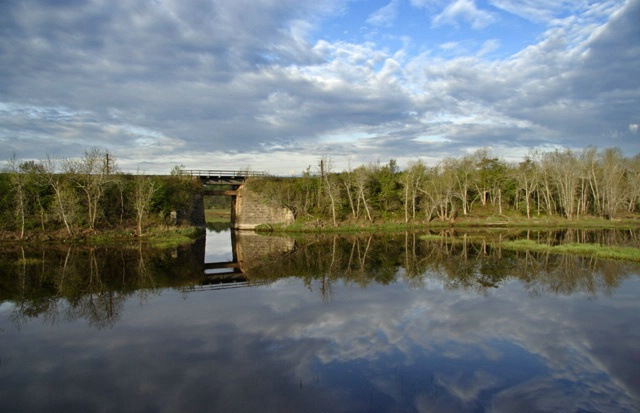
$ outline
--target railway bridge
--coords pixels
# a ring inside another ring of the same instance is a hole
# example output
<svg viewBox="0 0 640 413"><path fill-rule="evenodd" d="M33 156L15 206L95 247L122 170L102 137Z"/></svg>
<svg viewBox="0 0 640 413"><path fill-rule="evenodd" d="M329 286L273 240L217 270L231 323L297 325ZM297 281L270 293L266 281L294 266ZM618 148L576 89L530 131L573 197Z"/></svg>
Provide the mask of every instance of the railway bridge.
<svg viewBox="0 0 640 413"><path fill-rule="evenodd" d="M200 181L204 188L203 196L219 195L232 197L231 216L231 225L234 230L253 230L260 225L287 224L294 222L293 213L288 209L263 199L260 195L246 188L245 183L250 179L263 178L268 176L265 172L224 170L184 170L183 173ZM204 210L204 198L196 200L195 223L201 225L205 225ZM210 187L224 186L227 188L215 189Z"/></svg>

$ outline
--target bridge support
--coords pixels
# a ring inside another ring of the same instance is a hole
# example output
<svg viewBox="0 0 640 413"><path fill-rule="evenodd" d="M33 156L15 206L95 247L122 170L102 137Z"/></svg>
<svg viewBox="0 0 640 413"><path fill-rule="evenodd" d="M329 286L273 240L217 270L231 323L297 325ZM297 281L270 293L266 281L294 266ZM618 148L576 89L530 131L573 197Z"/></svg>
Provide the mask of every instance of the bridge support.
<svg viewBox="0 0 640 413"><path fill-rule="evenodd" d="M234 198L232 214L232 228L240 230L252 230L261 225L277 225L282 224L286 225L294 222L295 218L292 212L288 208L282 207L266 200L255 193L249 190L242 184L238 189L237 194Z"/></svg>
<svg viewBox="0 0 640 413"><path fill-rule="evenodd" d="M192 205L192 225L205 225L203 196L219 195L232 196L231 227L240 230L252 230L261 225L292 224L295 219L292 211L263 198L258 194L247 189L244 184L247 179L265 177L264 173L258 172L226 171L208 170L187 170L183 172L199 179L205 188L200 199L195 201L200 206ZM206 189L208 185L223 185L230 186L234 189L216 190Z"/></svg>

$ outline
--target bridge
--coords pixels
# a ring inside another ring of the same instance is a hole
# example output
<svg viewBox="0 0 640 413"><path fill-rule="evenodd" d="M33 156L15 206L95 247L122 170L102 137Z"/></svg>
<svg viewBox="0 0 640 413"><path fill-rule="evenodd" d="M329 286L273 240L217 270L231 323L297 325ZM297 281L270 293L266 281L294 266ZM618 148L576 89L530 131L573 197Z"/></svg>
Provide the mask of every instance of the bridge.
<svg viewBox="0 0 640 413"><path fill-rule="evenodd" d="M256 177L264 177L268 176L267 172L242 170L203 170L198 169L194 170L184 170L183 173L192 177L196 177L205 185L225 185L238 186L244 184L247 178Z"/></svg>
<svg viewBox="0 0 640 413"><path fill-rule="evenodd" d="M249 178L261 178L269 176L266 172L244 170L212 170L191 169L183 170L183 174L199 180L204 187L203 196L219 195L232 197L231 218L232 229L241 230L253 230L260 225L286 224L294 222L293 213L287 208L268 202L257 194L245 189L244 185ZM194 205L195 209L192 213L192 223L199 225L205 225L204 210L204 203L202 199ZM208 186L231 186L231 189L209 189Z"/></svg>

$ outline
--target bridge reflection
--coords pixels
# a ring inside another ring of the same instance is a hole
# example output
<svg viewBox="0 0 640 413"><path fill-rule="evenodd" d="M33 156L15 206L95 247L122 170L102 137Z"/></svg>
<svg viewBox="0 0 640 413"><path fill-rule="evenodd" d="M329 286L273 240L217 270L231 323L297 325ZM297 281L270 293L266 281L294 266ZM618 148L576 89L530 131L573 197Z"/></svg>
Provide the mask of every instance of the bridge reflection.
<svg viewBox="0 0 640 413"><path fill-rule="evenodd" d="M265 285L265 280L252 280L250 274L251 268L263 264L265 259L273 255L280 256L293 250L295 242L292 238L284 237L266 236L253 232L231 230L230 238L232 253L232 260L219 262L205 262L206 241L201 242L198 246L201 250L200 254L203 262L202 268L203 274L200 285L194 285L184 288L184 292L238 288Z"/></svg>

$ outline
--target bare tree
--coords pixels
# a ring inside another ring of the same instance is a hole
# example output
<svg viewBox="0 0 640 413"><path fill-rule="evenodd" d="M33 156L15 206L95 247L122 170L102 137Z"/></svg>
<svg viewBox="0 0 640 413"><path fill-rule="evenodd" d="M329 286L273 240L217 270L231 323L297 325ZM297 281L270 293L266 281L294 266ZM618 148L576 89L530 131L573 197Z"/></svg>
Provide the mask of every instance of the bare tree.
<svg viewBox="0 0 640 413"><path fill-rule="evenodd" d="M27 183L25 174L21 172L15 153L8 162L8 166L4 169L10 174L11 183L14 191L16 215L20 223L20 238L24 239L26 216L27 213L26 208L26 199Z"/></svg>
<svg viewBox="0 0 640 413"><path fill-rule="evenodd" d="M153 196L158 189L154 180L148 176L144 176L139 173L134 177L133 196L133 206L136 212L137 230L138 236L142 236L142 226L144 219L148 214Z"/></svg>
<svg viewBox="0 0 640 413"><path fill-rule="evenodd" d="M56 201L55 203L57 212L60 217L69 235L73 235L71 224L70 213L72 213L74 203L73 198L65 188L61 175L57 173L57 161L48 156L46 160L42 161L44 177L54 192Z"/></svg>
<svg viewBox="0 0 640 413"><path fill-rule="evenodd" d="M632 212L635 210L640 199L640 155L636 155L634 158L627 160L626 177L627 201L627 208L628 212Z"/></svg>
<svg viewBox="0 0 640 413"><path fill-rule="evenodd" d="M569 150L561 151L555 151L544 155L547 162L547 170L552 181L558 197L559 204L563 211L567 219L574 219L576 215L576 194L580 178L580 171L579 164L573 152Z"/></svg>
<svg viewBox="0 0 640 413"><path fill-rule="evenodd" d="M423 208L429 221L434 211L441 221L451 221L455 218L456 210L454 199L454 194L456 190L456 179L454 171L447 168L445 162L433 167L419 190L425 195L426 199L423 203Z"/></svg>
<svg viewBox="0 0 640 413"><path fill-rule="evenodd" d="M579 205L581 210L586 212L588 208L588 201L585 192L585 187L588 186L590 194L590 199L593 204L593 211L598 215L602 215L603 209L601 202L602 200L601 192L602 188L602 170L597 158L597 149L594 147L589 147L584 149L581 155L580 160L582 168L582 172Z"/></svg>
<svg viewBox="0 0 640 413"><path fill-rule="evenodd" d="M355 178L355 182L357 193L357 204L356 208L358 215L360 210L360 205L361 201L365 210L367 217L370 222L373 222L370 211L366 193L367 193L366 186L368 178L368 173L367 169L363 165L354 171Z"/></svg>
<svg viewBox="0 0 640 413"><path fill-rule="evenodd" d="M460 159L448 158L444 160L443 164L447 175L454 178L455 184L455 195L460 201L462 207L463 215L467 215L469 211L469 192L473 182L474 171L475 167L472 157L466 156Z"/></svg>
<svg viewBox="0 0 640 413"><path fill-rule="evenodd" d="M407 169L404 174L404 195L405 222L408 222L410 217L414 220L416 218L418 198L420 192L419 189L426 176L427 168L423 161L419 160L414 162L410 162Z"/></svg>
<svg viewBox="0 0 640 413"><path fill-rule="evenodd" d="M356 219L358 218L358 213L352 192L353 183L352 182L352 172L350 160L349 159L348 168L346 174L346 180L343 181L343 183L347 192L347 195L353 218Z"/></svg>
<svg viewBox="0 0 640 413"><path fill-rule="evenodd" d="M556 203L554 197L552 178L553 159L546 153L542 153L536 151L532 152L533 159L535 159L539 167L539 183L538 196L539 198L537 202L539 208L541 207L545 210L547 214L552 215L556 214Z"/></svg>
<svg viewBox="0 0 640 413"><path fill-rule="evenodd" d="M76 160L67 160L64 164L65 171L76 186L84 194L87 211L87 222L89 229L94 230L99 213L99 202L106 188L106 184L110 179L110 174L114 173L117 169L114 156L109 154L106 150L95 147L84 151L83 158Z"/></svg>
<svg viewBox="0 0 640 413"><path fill-rule="evenodd" d="M531 219L531 197L533 192L537 185L537 165L530 159L526 157L525 161L520 163L517 170L515 172L516 180L519 190L524 191L524 196L527 218Z"/></svg>
<svg viewBox="0 0 640 413"><path fill-rule="evenodd" d="M603 203L602 201L604 215L609 219L613 219L624 202L625 196L624 182L626 169L624 163L624 158L619 148L607 148L601 155L601 160L603 175Z"/></svg>
<svg viewBox="0 0 640 413"><path fill-rule="evenodd" d="M336 198L339 190L338 185L332 182L333 180L331 173L333 167L333 163L330 158L324 156L320 162L322 168L322 172L328 195L330 199L330 204L332 216L333 224L335 226L337 226Z"/></svg>

